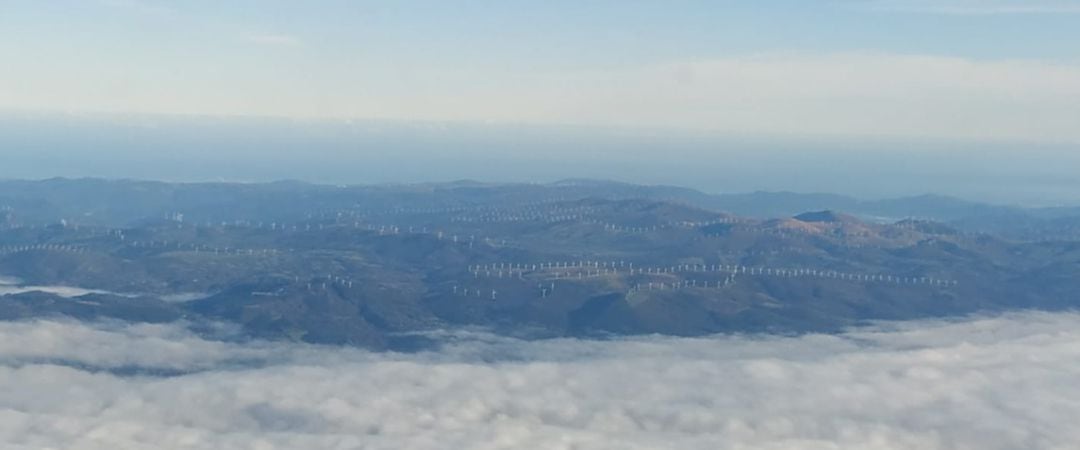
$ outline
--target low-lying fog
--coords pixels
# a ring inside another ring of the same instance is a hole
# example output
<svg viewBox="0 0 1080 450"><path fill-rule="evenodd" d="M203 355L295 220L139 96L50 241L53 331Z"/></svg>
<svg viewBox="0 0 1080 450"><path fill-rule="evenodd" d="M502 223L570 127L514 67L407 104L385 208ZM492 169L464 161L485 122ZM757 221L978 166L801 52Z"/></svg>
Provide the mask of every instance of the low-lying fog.
<svg viewBox="0 0 1080 450"><path fill-rule="evenodd" d="M33 292L42 292L65 298L75 298L92 294L108 294L129 297L152 296L167 302L186 302L201 299L212 295L208 293L192 292L162 295L147 293L138 294L130 293L119 293L103 290L73 286L53 285L43 286L22 284L20 279L8 276L0 276L0 296L11 295Z"/></svg>
<svg viewBox="0 0 1080 450"><path fill-rule="evenodd" d="M91 324L46 320L0 323L0 440L15 448L364 448L369 449L522 448L717 449L758 448L967 449L1065 448L1080 442L1080 384L1080 314L1018 313L999 317L883 324L834 336L669 338L653 337L597 341L571 339L523 341L475 332L447 332L437 337L448 343L439 350L412 354L374 353L356 349L267 342L221 341L197 336L181 325Z"/></svg>
<svg viewBox="0 0 1080 450"><path fill-rule="evenodd" d="M5 295L18 294L30 292L42 292L52 294L66 298L72 298L90 294L108 294L108 291L81 288L77 287L61 286L23 286L7 285L0 283L0 296Z"/></svg>

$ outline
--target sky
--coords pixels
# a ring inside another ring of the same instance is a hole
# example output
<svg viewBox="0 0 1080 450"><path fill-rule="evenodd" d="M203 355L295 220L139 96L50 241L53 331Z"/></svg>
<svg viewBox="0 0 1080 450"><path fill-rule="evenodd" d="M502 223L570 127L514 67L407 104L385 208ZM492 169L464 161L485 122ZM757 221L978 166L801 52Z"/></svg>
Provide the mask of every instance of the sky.
<svg viewBox="0 0 1080 450"><path fill-rule="evenodd" d="M754 133L903 136L1080 142L1080 24L1080 0L946 0L580 1L259 1L61 0L55 1L5 0L0 6L0 107L11 110L84 111L384 119L651 127Z"/></svg>
<svg viewBox="0 0 1080 450"><path fill-rule="evenodd" d="M715 193L760 190L830 192L873 198L936 193L983 201L1038 206L1080 204L1080 44L1080 0L791 0L553 1L199 0L4 0L0 4L0 151L6 158L0 178L35 178L88 176L196 181L266 181L286 178L337 184L457 180L546 182L574 176L684 186Z"/></svg>
<svg viewBox="0 0 1080 450"><path fill-rule="evenodd" d="M1080 412L1080 346L1080 317L1075 313L1028 312L958 320L885 323L832 335L775 336L639 337L605 340L564 339L525 341L468 331L444 332L442 348L413 354L373 353L353 348L218 339L193 333L181 323L163 325L45 320L0 322L0 440L10 449L69 448L211 448L439 449L602 448L637 449L875 449L1071 449L1080 438L1074 419ZM229 328L218 328L217 335L229 336Z"/></svg>

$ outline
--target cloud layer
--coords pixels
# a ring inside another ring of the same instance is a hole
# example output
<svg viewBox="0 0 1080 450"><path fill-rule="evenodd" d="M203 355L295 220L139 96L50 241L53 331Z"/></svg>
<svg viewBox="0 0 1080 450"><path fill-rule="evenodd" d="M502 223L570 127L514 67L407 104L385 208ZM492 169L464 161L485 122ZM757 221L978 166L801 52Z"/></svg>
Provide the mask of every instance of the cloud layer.
<svg viewBox="0 0 1080 450"><path fill-rule="evenodd" d="M88 71L78 80L41 77L28 65L0 74L0 108L77 110L93 104L100 111L150 111L225 115L246 114L312 118L360 117L390 119L669 128L753 134L869 136L1080 143L1080 128L1074 126L1080 114L1080 64L1028 59L976 59L947 56L883 53L775 53L667 61L615 68L538 70L507 67L494 72L481 68L455 69L438 68L410 71L407 76L339 61L333 69L293 74L303 79L279 80L267 78L231 79L226 61L220 69L225 76L197 73L162 88L161 81L135 78L121 85L109 84L118 74ZM243 39L253 45L305 48L301 41L286 35L250 35ZM274 64L306 67L297 52L289 52Z"/></svg>
<svg viewBox="0 0 1080 450"><path fill-rule="evenodd" d="M179 326L98 324L94 325L46 321L0 324L0 440L5 448L356 448L377 449L508 448L730 449L749 448L972 449L1067 448L1080 440L1073 418L1080 416L1080 315L1034 313L956 322L928 322L881 326L836 336L775 337L647 338L606 341L559 340L527 342L476 333L447 333L443 349L414 355L368 353L362 350L257 342L221 342L201 338Z"/></svg>
<svg viewBox="0 0 1080 450"><path fill-rule="evenodd" d="M528 101L532 122L555 121L555 116L581 123L612 125L646 125L740 132L920 137L1080 142L1080 135L1073 124L1080 113L1080 66L1029 60L979 60L943 56L858 53L811 54L773 53L665 64L626 70L565 74L532 82L533 90L541 93ZM501 110L491 110L490 117L499 117Z"/></svg>

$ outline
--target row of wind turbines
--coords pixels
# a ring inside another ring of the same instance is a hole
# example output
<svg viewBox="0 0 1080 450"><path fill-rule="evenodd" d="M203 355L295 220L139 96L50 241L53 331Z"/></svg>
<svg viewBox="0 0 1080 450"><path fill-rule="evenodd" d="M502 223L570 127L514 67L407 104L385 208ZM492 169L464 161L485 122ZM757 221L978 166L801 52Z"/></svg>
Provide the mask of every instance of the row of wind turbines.
<svg viewBox="0 0 1080 450"><path fill-rule="evenodd" d="M37 251L64 252L69 253L84 253L88 251L87 247L83 246L63 244L31 244L27 245L10 245L0 246L0 255L16 254L17 253Z"/></svg>
<svg viewBox="0 0 1080 450"><path fill-rule="evenodd" d="M710 273L722 273L740 275L788 278L815 278L870 283L882 283L898 285L921 285L945 287L958 285L958 280L925 276L853 272L828 269L802 267L798 268L767 266L754 266L739 264L676 264L668 266L635 266L633 262L621 261L577 260L579 261L554 261L535 263L494 263L468 266L468 271L476 278L540 278L550 280L566 280L613 276L665 276Z"/></svg>

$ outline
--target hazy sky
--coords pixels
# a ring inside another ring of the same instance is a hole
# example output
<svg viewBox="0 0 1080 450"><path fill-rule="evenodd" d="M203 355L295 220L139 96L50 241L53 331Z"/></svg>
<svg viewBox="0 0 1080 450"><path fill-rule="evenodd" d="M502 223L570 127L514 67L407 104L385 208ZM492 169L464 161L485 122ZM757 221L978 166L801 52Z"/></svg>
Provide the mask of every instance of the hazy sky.
<svg viewBox="0 0 1080 450"><path fill-rule="evenodd" d="M3 0L0 5L0 111L91 111L364 118L665 127L743 133L996 139L1080 143L1080 0L806 0L398 1L329 0L319 1Z"/></svg>

